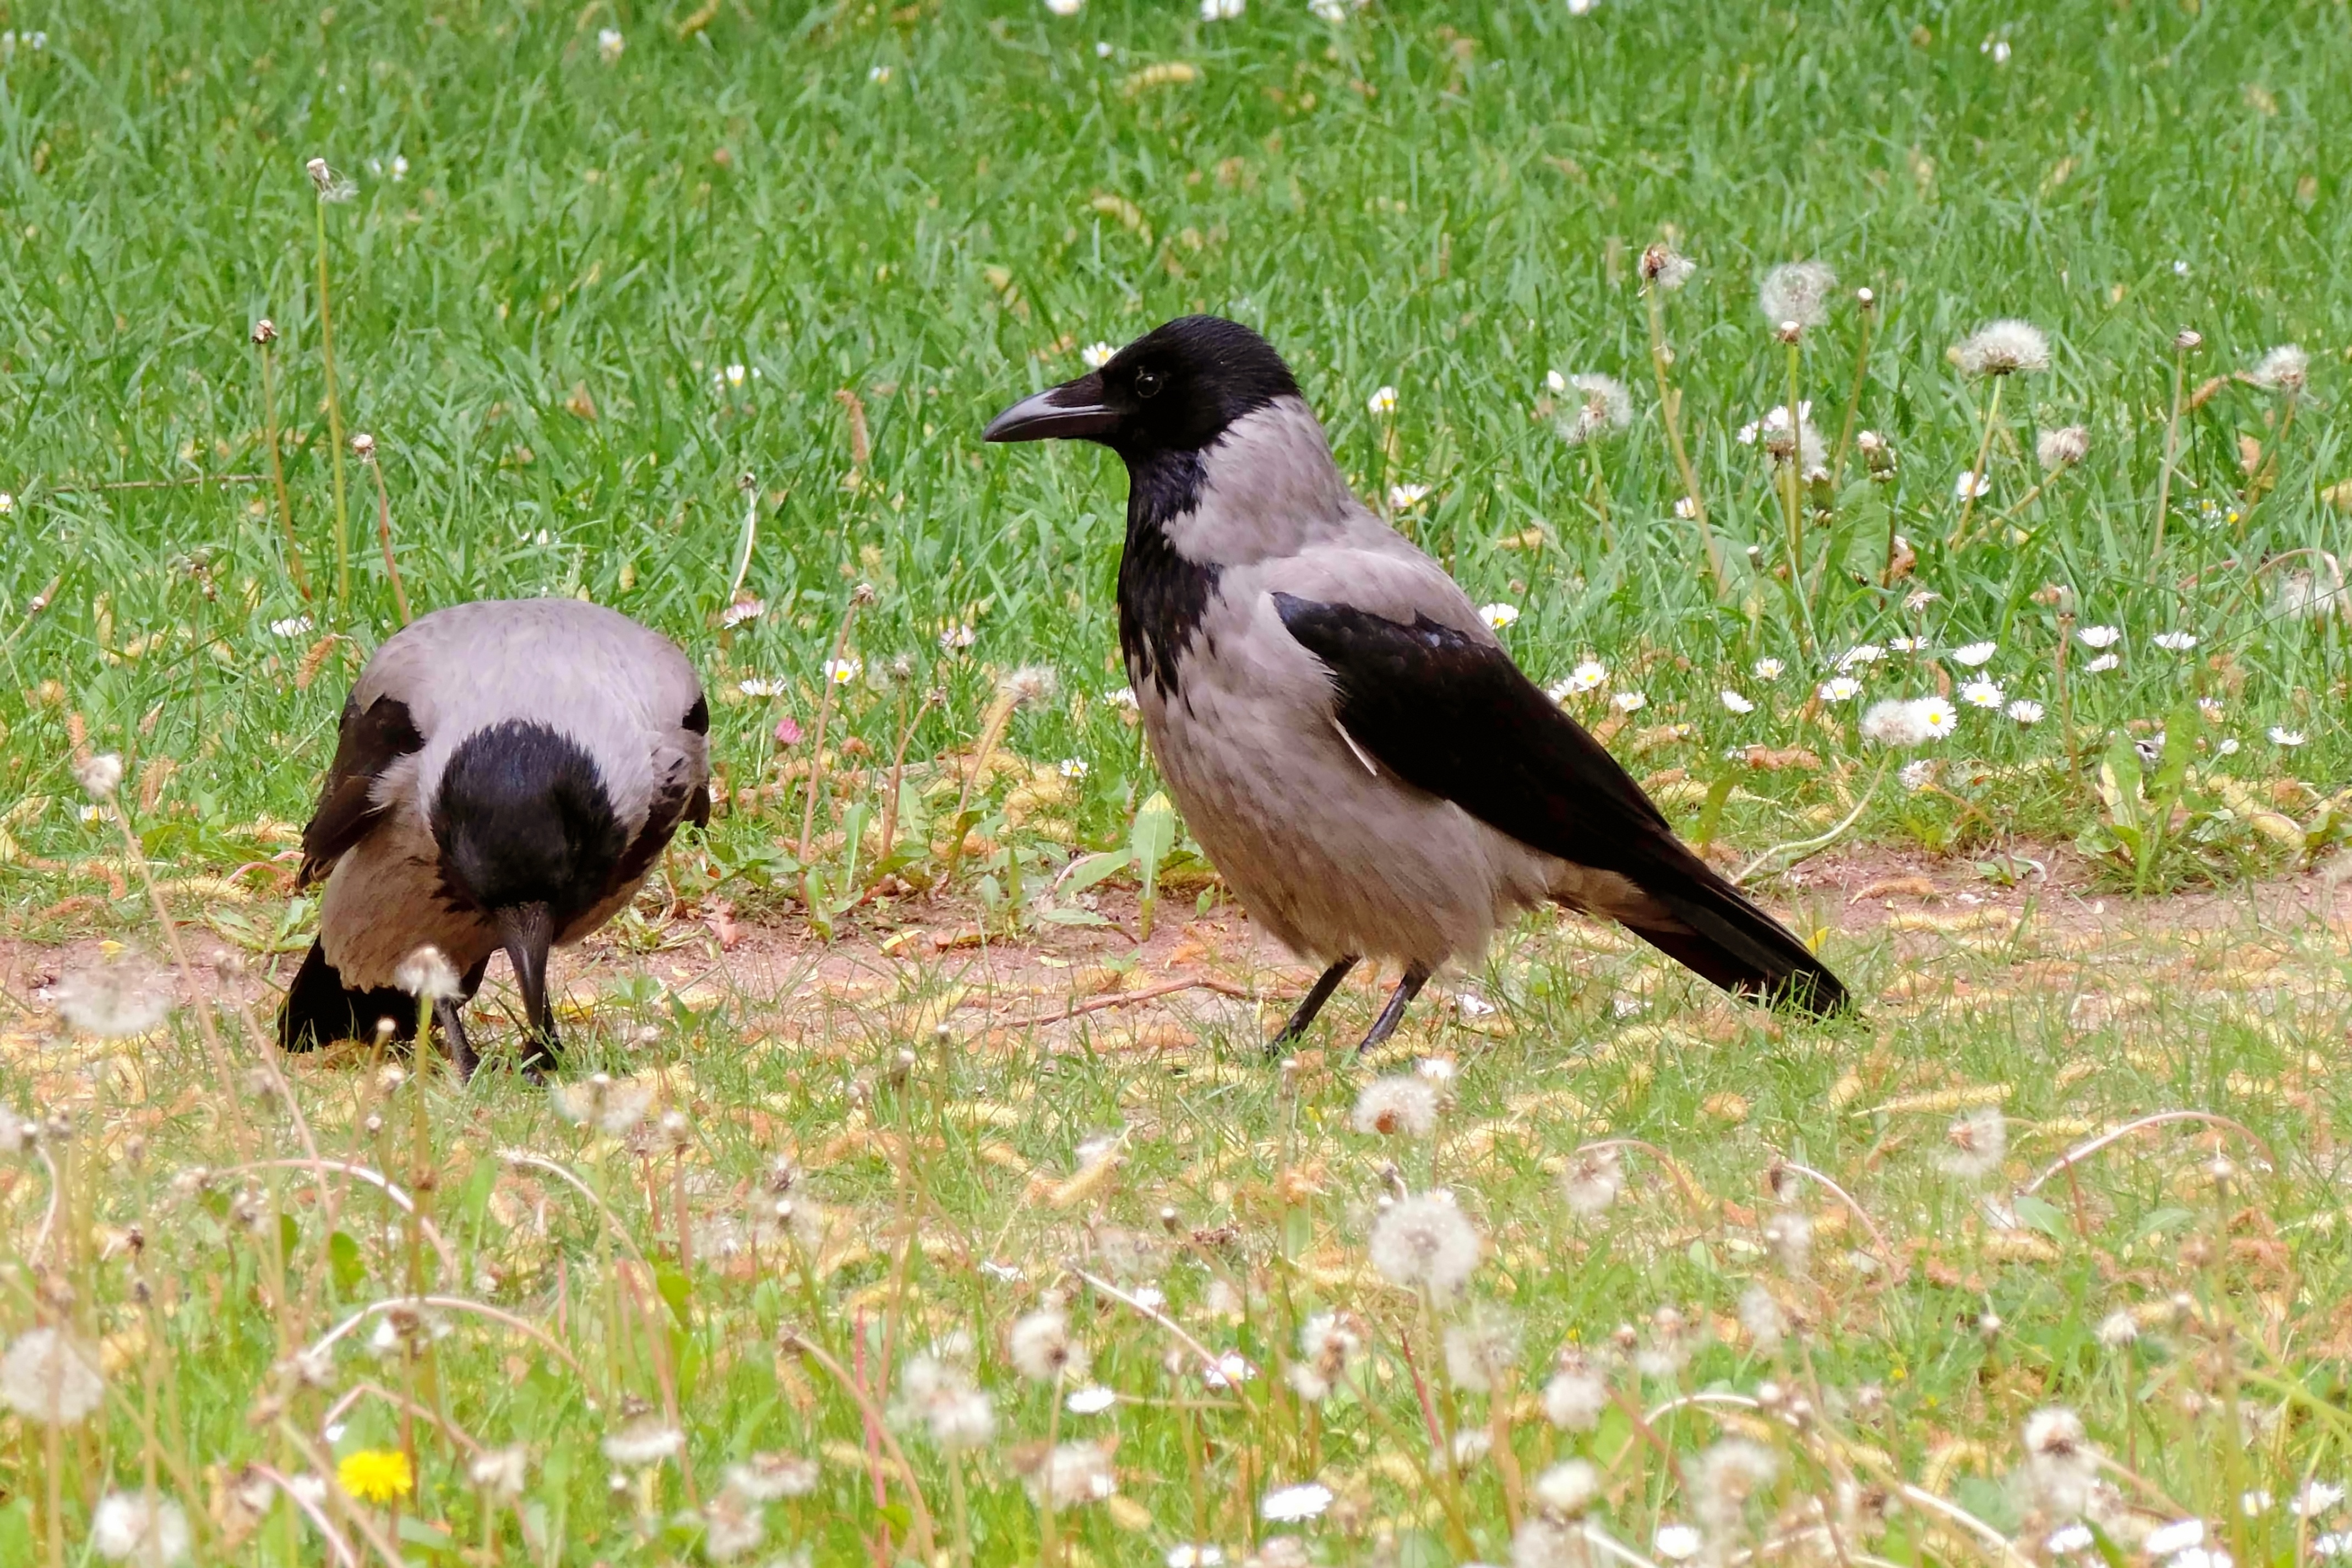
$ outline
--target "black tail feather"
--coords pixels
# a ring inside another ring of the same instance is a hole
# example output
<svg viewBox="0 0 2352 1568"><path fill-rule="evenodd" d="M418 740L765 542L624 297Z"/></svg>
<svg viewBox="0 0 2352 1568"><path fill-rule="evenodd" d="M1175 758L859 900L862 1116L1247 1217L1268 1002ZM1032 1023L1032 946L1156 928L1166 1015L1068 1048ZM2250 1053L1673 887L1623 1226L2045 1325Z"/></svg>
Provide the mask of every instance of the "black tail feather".
<svg viewBox="0 0 2352 1568"><path fill-rule="evenodd" d="M1840 979L1792 933L1696 858L1675 886L1645 885L1643 890L1680 922L1682 930L1653 930L1629 921L1629 930L1719 987L1816 1017L1827 1017L1850 1010L1853 1000Z"/></svg>
<svg viewBox="0 0 2352 1568"><path fill-rule="evenodd" d="M299 1052L344 1039L373 1040L379 1018L391 1018L394 1040L413 1040L419 1018L415 1000L395 987L358 990L346 987L337 971L326 961L321 945L315 940L288 990L278 1020L278 1039L281 1049Z"/></svg>

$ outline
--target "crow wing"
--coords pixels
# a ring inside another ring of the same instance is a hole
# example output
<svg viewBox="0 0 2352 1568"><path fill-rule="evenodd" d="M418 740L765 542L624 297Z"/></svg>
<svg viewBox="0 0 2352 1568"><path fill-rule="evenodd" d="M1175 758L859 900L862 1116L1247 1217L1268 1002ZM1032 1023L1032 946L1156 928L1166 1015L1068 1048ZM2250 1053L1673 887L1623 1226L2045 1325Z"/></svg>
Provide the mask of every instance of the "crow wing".
<svg viewBox="0 0 2352 1568"><path fill-rule="evenodd" d="M1846 989L1796 937L1749 901L1679 840L1654 803L1596 740L1526 678L1499 646L1417 613L1410 626L1345 604L1321 602L1276 592L1274 605L1289 635L1327 666L1333 684L1336 719L1354 745L1404 783L1445 799L1508 837L1573 865L1619 874L1645 895L1657 914L1615 912L1639 935L1717 984L1823 1015L1846 1005Z"/></svg>
<svg viewBox="0 0 2352 1568"><path fill-rule="evenodd" d="M362 710L355 689L342 708L336 752L311 819L302 832L303 856L297 884L305 887L327 875L336 859L359 843L391 807L374 798L374 785L386 769L399 758L420 750L425 742L404 701L381 694Z"/></svg>

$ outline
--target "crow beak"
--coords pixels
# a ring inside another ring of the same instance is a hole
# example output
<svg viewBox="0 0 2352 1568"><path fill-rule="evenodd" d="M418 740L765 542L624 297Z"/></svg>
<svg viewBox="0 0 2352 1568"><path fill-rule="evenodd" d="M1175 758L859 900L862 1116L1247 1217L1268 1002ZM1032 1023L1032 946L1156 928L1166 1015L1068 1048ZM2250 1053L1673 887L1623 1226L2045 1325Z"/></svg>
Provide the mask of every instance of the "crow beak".
<svg viewBox="0 0 2352 1568"><path fill-rule="evenodd" d="M1094 373L1048 389L1006 408L985 427L982 440L993 443L1066 437L1099 439L1115 431L1120 416L1105 402L1106 391L1100 373Z"/></svg>
<svg viewBox="0 0 2352 1568"><path fill-rule="evenodd" d="M500 909L494 912L503 948L510 962L531 1029L543 1038L552 1036L552 1018L547 989L547 961L555 931L551 909L542 901Z"/></svg>

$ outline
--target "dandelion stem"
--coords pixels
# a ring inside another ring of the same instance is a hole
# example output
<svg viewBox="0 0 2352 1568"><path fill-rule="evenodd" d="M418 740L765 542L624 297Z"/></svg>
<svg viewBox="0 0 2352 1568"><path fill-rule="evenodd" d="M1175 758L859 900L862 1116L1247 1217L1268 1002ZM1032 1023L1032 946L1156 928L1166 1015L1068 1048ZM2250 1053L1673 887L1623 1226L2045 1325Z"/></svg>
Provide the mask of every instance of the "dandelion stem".
<svg viewBox="0 0 2352 1568"><path fill-rule="evenodd" d="M1701 542L1716 595L1719 600L1728 595L1729 589L1720 550L1712 533L1702 492L1680 428L1680 395L1668 379L1672 354L1665 340L1661 291L1654 287L1646 290L1652 362L1660 398L1660 408L1671 454L1676 465Z"/></svg>
<svg viewBox="0 0 2352 1568"><path fill-rule="evenodd" d="M2080 756L2071 705L2071 696L2068 679L2068 656L2074 618L2070 612L2062 611L2057 617L2058 639L2053 659L2056 692L2059 702L2062 725L2071 772L2079 771Z"/></svg>
<svg viewBox="0 0 2352 1568"><path fill-rule="evenodd" d="M301 550L295 530L288 486L285 478L275 405L274 358L268 339L259 343L262 383L265 445L284 540L289 574L300 596L307 602L314 596Z"/></svg>
<svg viewBox="0 0 2352 1568"><path fill-rule="evenodd" d="M803 819L794 856L802 864L802 894L804 906L814 908L813 890L807 863L824 773L824 742L837 684L835 672L842 668L855 621L864 598L854 592L837 629L828 667L821 671L822 685L817 715L812 741Z"/></svg>
<svg viewBox="0 0 2352 1568"><path fill-rule="evenodd" d="M2172 392L2149 554L2151 581L2154 581L2164 552L2171 482L2178 453L2179 435L2184 403L2186 362L2189 344L2177 337Z"/></svg>
<svg viewBox="0 0 2352 1568"><path fill-rule="evenodd" d="M748 473L743 476L741 487L746 496L746 510L739 561L723 604L732 605L742 589L756 544L760 500L758 484L755 477Z"/></svg>
<svg viewBox="0 0 2352 1568"><path fill-rule="evenodd" d="M2005 376L1995 375L1990 378L1991 385L1987 400L1982 436L1978 455L1968 477L1969 482L1959 518L1947 543L1947 551L1957 552L1966 542L1974 508L1986 485L1990 455Z"/></svg>
<svg viewBox="0 0 2352 1568"><path fill-rule="evenodd" d="M316 204L315 221L320 337L336 520L335 540L338 602L341 612L348 620L351 592L348 512L342 422L333 351L325 195L321 194Z"/></svg>
<svg viewBox="0 0 2352 1568"><path fill-rule="evenodd" d="M1786 548L1791 591L1802 597L1803 569L1800 489L1803 479L1803 420L1800 412L1799 391L1801 375L1801 341L1792 337L1788 345L1788 368L1785 412L1788 422L1789 448L1782 473L1785 508Z"/></svg>
<svg viewBox="0 0 2352 1568"><path fill-rule="evenodd" d="M2236 534L2241 541L2244 538L2253 511L2275 487L2282 447L2292 428L2299 405L2298 389L2291 385L2285 390L2284 409L2278 428L2269 444L2268 451L2261 468L2249 481Z"/></svg>
<svg viewBox="0 0 2352 1568"><path fill-rule="evenodd" d="M1866 384L1873 327L1876 311L1865 303L1861 311L1861 334L1853 382L1832 464L1832 489L1842 485L1844 464L1848 456L1858 416L1859 403Z"/></svg>
<svg viewBox="0 0 2352 1568"><path fill-rule="evenodd" d="M373 474L379 504L378 529L380 546L385 568L394 594L400 625L404 627L412 623L413 617L404 583L394 556L387 486L383 475L380 462L370 462L368 466ZM420 1035L429 1037L431 1008L425 1008L425 1019L420 1025ZM425 1043L420 1042L419 1059L424 1060Z"/></svg>

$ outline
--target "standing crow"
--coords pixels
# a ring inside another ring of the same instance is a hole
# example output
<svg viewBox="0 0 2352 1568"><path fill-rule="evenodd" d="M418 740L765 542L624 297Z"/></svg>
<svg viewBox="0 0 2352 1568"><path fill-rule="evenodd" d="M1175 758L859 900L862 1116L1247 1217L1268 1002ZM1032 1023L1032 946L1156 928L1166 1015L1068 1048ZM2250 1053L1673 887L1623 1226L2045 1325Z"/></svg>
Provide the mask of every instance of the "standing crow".
<svg viewBox="0 0 2352 1568"><path fill-rule="evenodd" d="M682 821L708 823L708 709L695 669L674 643L616 612L572 599L466 603L425 616L381 646L343 706L337 752L303 841L302 883L326 878L320 933L290 986L279 1018L279 1041L289 1049L370 1034L387 1016L401 1039L415 1036L418 1006L394 974L421 946L436 947L459 974L459 995L436 998L436 1018L463 1074L476 1064L461 1019L494 951L508 952L536 1041L524 1066L543 1066L557 1047L546 970L550 945L575 943L627 906Z"/></svg>
<svg viewBox="0 0 2352 1568"><path fill-rule="evenodd" d="M1131 484L1118 590L1121 649L1154 752L1192 830L1250 913L1290 949L1328 965L1275 1042L1298 1037L1353 965L1367 956L1402 964L1402 979L1359 1049L1380 1045L1439 965L1481 953L1498 921L1547 900L1615 920L1717 985L1820 1016L1846 1005L1846 989L1811 951L1678 841L1658 809L1603 748L1517 668L1456 583L1353 496L1286 364L1262 338L1236 322L1202 315L1171 321L1126 347L1097 371L1017 403L987 426L989 442L1076 437L1106 445L1125 461Z"/></svg>

